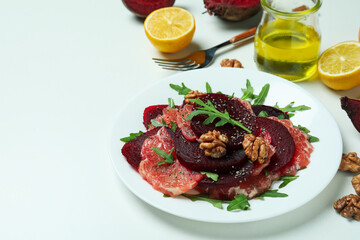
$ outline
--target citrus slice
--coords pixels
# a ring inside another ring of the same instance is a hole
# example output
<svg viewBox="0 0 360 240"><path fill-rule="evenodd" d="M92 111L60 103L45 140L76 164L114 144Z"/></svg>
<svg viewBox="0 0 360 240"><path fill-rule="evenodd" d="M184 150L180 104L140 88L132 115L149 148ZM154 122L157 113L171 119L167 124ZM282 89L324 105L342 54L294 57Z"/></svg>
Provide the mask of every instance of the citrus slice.
<svg viewBox="0 0 360 240"><path fill-rule="evenodd" d="M150 41L156 48L162 52L171 53L177 52L181 50L187 46L191 41L193 37L195 30L195 23L194 16L188 11L182 8L176 7L166 7L154 11L145 19L144 26L145 32Z"/></svg>
<svg viewBox="0 0 360 240"><path fill-rule="evenodd" d="M318 63L318 70L319 76L323 83L329 87L336 90L346 90L360 85L360 42L352 41L346 41L335 45L324 51L319 58Z"/></svg>

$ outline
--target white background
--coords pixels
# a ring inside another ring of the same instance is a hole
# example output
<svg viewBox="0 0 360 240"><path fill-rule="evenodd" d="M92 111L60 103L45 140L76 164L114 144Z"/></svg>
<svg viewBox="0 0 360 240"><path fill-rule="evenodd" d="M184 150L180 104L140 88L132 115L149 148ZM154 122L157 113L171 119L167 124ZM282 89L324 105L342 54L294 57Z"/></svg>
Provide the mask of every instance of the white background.
<svg viewBox="0 0 360 240"><path fill-rule="evenodd" d="M217 239L313 239L317 238L336 239L360 236L360 223L342 218L332 208L333 202L343 196L354 192L350 182L354 174L338 172L330 185L311 202L285 215L257 222L237 224L212 224L192 221L173 216L149 206L130 192L118 178L108 157L106 139L121 106L139 90L162 78L177 73L161 69L152 62L151 57L163 57L149 42L144 33L142 20L137 18L126 9L120 0L62 0L4 1L0 1L0 239ZM177 0L175 6L184 7L194 14L197 26L192 44L182 52L164 57L179 57L196 49L212 47L249 28L257 25L260 14L242 23L229 23L204 13L202 0ZM324 0L320 13L320 24L322 35L322 51L339 42L347 40L358 40L360 2L355 0L340 1ZM344 144L344 152L354 151L360 153L360 136L340 106L339 98L343 96L360 97L360 87L347 91L332 91L318 80L299 84L320 100L334 116L341 130ZM217 67L222 58L238 58L248 69L256 69L253 59L253 44L237 48L223 49L210 67ZM313 176L315 185L317 176Z"/></svg>

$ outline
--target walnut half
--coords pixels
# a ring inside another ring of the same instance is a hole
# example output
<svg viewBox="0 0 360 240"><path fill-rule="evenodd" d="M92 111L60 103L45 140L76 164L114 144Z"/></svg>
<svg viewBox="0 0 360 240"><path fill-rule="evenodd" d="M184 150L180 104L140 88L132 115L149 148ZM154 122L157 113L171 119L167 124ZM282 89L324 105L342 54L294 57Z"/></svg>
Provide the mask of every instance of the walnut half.
<svg viewBox="0 0 360 240"><path fill-rule="evenodd" d="M220 62L220 66L223 67L227 67L240 68L244 68L241 62L236 59L224 59Z"/></svg>
<svg viewBox="0 0 360 240"><path fill-rule="evenodd" d="M185 97L185 103L189 104L193 104L194 103L188 100L190 99L195 99L205 95L207 94L200 92L196 90L195 91L193 90L189 92Z"/></svg>
<svg viewBox="0 0 360 240"><path fill-rule="evenodd" d="M354 176L351 182L352 182L352 184L357 194L360 195L360 174L359 174L355 176Z"/></svg>
<svg viewBox="0 0 360 240"><path fill-rule="evenodd" d="M226 153L226 143L228 143L228 137L225 135L220 133L219 131L214 130L211 132L210 130L207 134L202 134L200 138L201 143L200 145L200 149L204 150L205 154L205 156L209 156L213 158L219 158L225 155Z"/></svg>
<svg viewBox="0 0 360 240"><path fill-rule="evenodd" d="M342 155L342 159L339 168L339 170L344 171L350 171L356 173L356 172L360 172L360 159L355 152L350 152L350 153Z"/></svg>
<svg viewBox="0 0 360 240"><path fill-rule="evenodd" d="M351 194L346 196L336 201L333 206L335 210L340 211L340 215L341 215L346 218L350 218L351 217L355 219L356 220L360 220L360 196L354 195L355 194Z"/></svg>
<svg viewBox="0 0 360 240"><path fill-rule="evenodd" d="M260 164L262 164L267 160L268 156L269 146L265 140L261 137L256 137L252 134L246 134L242 143L243 146L245 150L245 153L250 160L254 162L255 162L257 159Z"/></svg>

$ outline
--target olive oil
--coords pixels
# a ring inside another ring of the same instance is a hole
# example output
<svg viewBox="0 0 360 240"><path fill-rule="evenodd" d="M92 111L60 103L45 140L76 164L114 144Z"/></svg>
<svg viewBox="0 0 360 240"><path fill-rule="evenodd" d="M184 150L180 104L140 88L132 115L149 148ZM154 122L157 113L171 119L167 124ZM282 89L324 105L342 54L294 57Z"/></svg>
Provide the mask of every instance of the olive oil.
<svg viewBox="0 0 360 240"><path fill-rule="evenodd" d="M276 19L277 20L266 23L260 27L258 33L255 38L255 61L260 69L267 72L283 77L294 82L306 80L311 78L316 74L317 68L317 60L320 50L320 37L316 30L311 26L305 25L298 21L294 20Z"/></svg>

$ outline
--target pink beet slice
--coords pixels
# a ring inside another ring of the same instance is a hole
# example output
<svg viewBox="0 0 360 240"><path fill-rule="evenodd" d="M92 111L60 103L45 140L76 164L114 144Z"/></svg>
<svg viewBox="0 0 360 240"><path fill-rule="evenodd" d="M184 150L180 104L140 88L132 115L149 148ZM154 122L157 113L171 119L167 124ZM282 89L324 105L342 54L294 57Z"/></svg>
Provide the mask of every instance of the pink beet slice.
<svg viewBox="0 0 360 240"><path fill-rule="evenodd" d="M275 171L281 168L291 161L293 157L295 149L295 144L293 139L291 135L285 126L284 126L279 122L268 118L262 117L257 117L257 121L259 129L268 131L271 137L271 143L275 148L275 154L271 157L271 161L267 169L267 170L271 171Z"/></svg>
<svg viewBox="0 0 360 240"><path fill-rule="evenodd" d="M360 132L360 100L348 98L349 97L341 97L341 106L343 110L345 110L348 116L352 122L357 131Z"/></svg>
<svg viewBox="0 0 360 240"><path fill-rule="evenodd" d="M156 134L160 128L158 127L157 127L139 136L127 143L125 143L121 151L130 165L136 170L138 171L138 168L141 161L141 152L142 146L144 142L147 138L152 136Z"/></svg>
<svg viewBox="0 0 360 240"><path fill-rule="evenodd" d="M208 178L204 178L198 183L198 187L200 188L207 189L221 189L230 187L237 186L241 183L246 181L252 174L254 168L253 164L247 161L245 161L242 165L225 173L220 173L217 181L213 181L212 179Z"/></svg>
<svg viewBox="0 0 360 240"><path fill-rule="evenodd" d="M289 115L280 110L274 107L266 105L251 105L252 109L255 114L256 115L258 116L260 112L264 111L265 112L269 115L267 116L272 116L277 117L284 116L284 119L289 119Z"/></svg>
<svg viewBox="0 0 360 240"><path fill-rule="evenodd" d="M208 94L199 98L204 102L211 101L216 109L222 112L226 111L229 113L230 117L241 122L243 125L252 131L256 131L256 116L253 114L245 107L237 99L231 98L223 94ZM220 127L215 127L215 125L219 120L217 119L212 123L205 125L203 123L208 116L206 115L198 115L193 118L191 122L191 127L197 137L199 137L203 134L216 129L227 136L229 140L227 147L231 149L237 149L242 148L242 141L244 136L247 132L243 129L239 127L230 124L226 124Z"/></svg>
<svg viewBox="0 0 360 240"><path fill-rule="evenodd" d="M146 108L145 109L143 115L143 123L146 129L149 125L150 124L152 119L156 118L157 116L162 114L163 113L163 109L167 107L169 105L153 105Z"/></svg>
<svg viewBox="0 0 360 240"><path fill-rule="evenodd" d="M191 170L198 171L221 172L228 171L243 164L243 162L246 162L246 156L243 149L229 150L226 155L220 158L214 158L208 157L204 155L204 150L201 150L197 141L187 141L179 129L178 128L174 134L171 130L168 130L170 134L174 140L175 151L179 161L182 165Z"/></svg>

